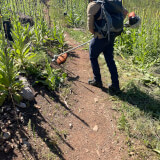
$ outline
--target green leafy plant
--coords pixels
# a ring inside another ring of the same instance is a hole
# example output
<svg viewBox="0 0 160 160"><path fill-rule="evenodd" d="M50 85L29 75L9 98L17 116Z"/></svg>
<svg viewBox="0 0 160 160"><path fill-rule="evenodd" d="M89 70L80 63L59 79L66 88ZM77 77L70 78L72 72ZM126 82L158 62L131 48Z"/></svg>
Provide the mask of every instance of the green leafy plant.
<svg viewBox="0 0 160 160"><path fill-rule="evenodd" d="M12 98L12 100L19 101L20 99L20 94L19 96L18 92L21 88L21 86L22 86L20 81L16 81L16 76L17 78L18 74L17 70L15 66L13 54L12 55L11 49L6 47L6 42L4 37L4 33L3 26L2 27L2 41L0 49L0 107L4 102L7 97L10 98L8 99Z"/></svg>
<svg viewBox="0 0 160 160"><path fill-rule="evenodd" d="M85 3L80 0L79 2L74 1L76 0L71 0L69 1L70 5L69 6L67 1L67 5L66 7L67 11L67 15L65 17L66 22L69 27L80 27L83 23L82 19L83 11L82 11L84 6L81 5Z"/></svg>
<svg viewBox="0 0 160 160"><path fill-rule="evenodd" d="M53 26L48 35L50 40L54 41L55 42L57 47L59 48L63 48L65 44L64 37L64 32L62 26L61 28L59 24L58 26L55 20L53 23Z"/></svg>
<svg viewBox="0 0 160 160"><path fill-rule="evenodd" d="M12 42L12 45L14 49L14 54L16 58L17 62L17 64L21 67L25 67L25 66L27 63L27 61L35 56L35 53L32 53L31 50L31 43L30 39L33 35L33 30L31 29L30 31L29 27L29 23L27 26L22 26L18 19L14 18L13 25L12 35L14 42Z"/></svg>
<svg viewBox="0 0 160 160"><path fill-rule="evenodd" d="M35 19L34 31L34 35L35 35L32 39L32 40L36 46L35 46L37 50L40 50L42 45L43 45L43 34L41 28L41 27L38 22L37 18L33 18Z"/></svg>
<svg viewBox="0 0 160 160"><path fill-rule="evenodd" d="M66 15L66 20L67 24L71 27L79 27L80 26L82 21L81 18L81 14L78 14L77 9L76 11L77 7L76 9L73 5L73 8L71 5L71 8L68 12L67 17Z"/></svg>
<svg viewBox="0 0 160 160"><path fill-rule="evenodd" d="M38 80L37 83L41 82L42 83L47 86L48 86L49 89L54 90L60 86L64 81L66 79L67 75L66 73L61 73L63 72L59 69L55 69L51 68L51 67L47 59L46 60L46 67L41 76L46 79L44 80Z"/></svg>

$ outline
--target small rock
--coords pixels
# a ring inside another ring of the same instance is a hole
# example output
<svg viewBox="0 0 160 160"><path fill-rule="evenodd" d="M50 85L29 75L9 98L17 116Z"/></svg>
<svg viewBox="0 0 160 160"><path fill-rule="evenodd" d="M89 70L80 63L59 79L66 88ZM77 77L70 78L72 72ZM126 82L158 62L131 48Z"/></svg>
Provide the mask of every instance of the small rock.
<svg viewBox="0 0 160 160"><path fill-rule="evenodd" d="M7 144L7 145L4 149L5 154L6 153L9 153L11 151L12 147L11 145Z"/></svg>
<svg viewBox="0 0 160 160"><path fill-rule="evenodd" d="M28 106L24 103L20 102L20 104L18 106L21 108L26 108Z"/></svg>
<svg viewBox="0 0 160 160"><path fill-rule="evenodd" d="M98 125L95 125L93 129L93 131L96 131L97 133L98 129Z"/></svg>
<svg viewBox="0 0 160 160"><path fill-rule="evenodd" d="M11 123L11 121L9 119L5 124L6 129Z"/></svg>
<svg viewBox="0 0 160 160"><path fill-rule="evenodd" d="M98 150L96 150L98 156L100 157L100 154Z"/></svg>
<svg viewBox="0 0 160 160"><path fill-rule="evenodd" d="M11 136L11 133L10 132L7 132L3 133L3 138L4 140L8 140Z"/></svg>
<svg viewBox="0 0 160 160"><path fill-rule="evenodd" d="M18 148L18 144L13 144L13 147L17 149Z"/></svg>
<svg viewBox="0 0 160 160"><path fill-rule="evenodd" d="M98 101L98 98L94 98L95 103L99 102Z"/></svg>
<svg viewBox="0 0 160 160"><path fill-rule="evenodd" d="M69 124L70 129L74 128L73 127L72 123L69 123Z"/></svg>
<svg viewBox="0 0 160 160"><path fill-rule="evenodd" d="M32 91L29 87L26 87L22 88L21 94L23 98L29 101L33 101L34 99L34 95Z"/></svg>
<svg viewBox="0 0 160 160"><path fill-rule="evenodd" d="M16 111L17 113L20 112L19 108L16 107Z"/></svg>
<svg viewBox="0 0 160 160"><path fill-rule="evenodd" d="M22 137L21 139L20 137L19 141L22 145L23 142Z"/></svg>
<svg viewBox="0 0 160 160"><path fill-rule="evenodd" d="M22 123L24 123L24 119L21 115L20 119Z"/></svg>
<svg viewBox="0 0 160 160"><path fill-rule="evenodd" d="M37 105L35 105L36 108L41 109L41 106Z"/></svg>
<svg viewBox="0 0 160 160"><path fill-rule="evenodd" d="M132 156L134 155L134 152L130 152L129 155Z"/></svg>
<svg viewBox="0 0 160 160"><path fill-rule="evenodd" d="M9 116L7 115L9 114L5 113L2 115L6 118Z"/></svg>
<svg viewBox="0 0 160 160"><path fill-rule="evenodd" d="M30 101L34 100L34 95L30 87L30 85L25 77L20 76L19 79L21 82L22 80L22 83L24 86L21 91L21 94L23 98Z"/></svg>

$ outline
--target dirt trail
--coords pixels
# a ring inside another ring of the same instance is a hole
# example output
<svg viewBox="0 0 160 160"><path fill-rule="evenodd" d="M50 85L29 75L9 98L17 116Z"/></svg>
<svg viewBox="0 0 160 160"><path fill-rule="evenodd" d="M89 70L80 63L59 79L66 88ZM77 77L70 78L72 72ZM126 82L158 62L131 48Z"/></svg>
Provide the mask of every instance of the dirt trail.
<svg viewBox="0 0 160 160"><path fill-rule="evenodd" d="M67 160L116 160L127 159L127 149L124 143L124 137L119 133L114 116L117 114L112 108L113 104L109 99L109 96L107 92L95 87L88 85L88 78L92 78L92 73L90 65L89 56L88 51L83 50L83 47L75 50L71 57L67 59L65 68L68 70L69 78L72 82L72 94L66 102L66 104L71 110L70 114L66 118L62 125L63 129L67 131L66 141L67 143L60 144L60 147L64 153L64 158ZM69 46L74 47L78 44L66 34L66 41Z"/></svg>

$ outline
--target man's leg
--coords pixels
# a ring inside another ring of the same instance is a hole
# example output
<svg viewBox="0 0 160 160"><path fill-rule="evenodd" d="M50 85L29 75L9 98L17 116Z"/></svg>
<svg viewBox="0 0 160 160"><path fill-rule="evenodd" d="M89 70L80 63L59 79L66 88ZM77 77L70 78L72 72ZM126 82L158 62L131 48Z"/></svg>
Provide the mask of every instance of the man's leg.
<svg viewBox="0 0 160 160"><path fill-rule="evenodd" d="M104 53L104 56L109 70L111 75L112 85L112 87L116 87L114 88L119 90L119 84L118 75L117 68L115 64L113 53L114 47L114 37L112 37L109 44L107 45L103 53Z"/></svg>
<svg viewBox="0 0 160 160"><path fill-rule="evenodd" d="M90 43L89 53L90 57L91 64L93 72L95 82L96 81L102 83L101 78L100 70L98 62L98 57L103 50L105 46L105 44L106 44L104 39L93 38Z"/></svg>

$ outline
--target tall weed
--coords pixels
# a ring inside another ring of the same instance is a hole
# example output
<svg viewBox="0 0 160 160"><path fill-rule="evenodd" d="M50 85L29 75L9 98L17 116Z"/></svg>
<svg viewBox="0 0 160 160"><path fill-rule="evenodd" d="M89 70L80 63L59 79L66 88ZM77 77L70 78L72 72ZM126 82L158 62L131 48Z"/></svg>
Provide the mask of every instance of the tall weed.
<svg viewBox="0 0 160 160"><path fill-rule="evenodd" d="M60 69L55 69L51 68L50 63L49 64L47 57L46 59L46 67L44 71L43 71L41 75L44 79L45 77L45 80L39 80L35 83L39 83L39 82L47 86L50 90L54 90L59 87L61 87L59 86L63 83L67 76L67 74L62 72Z"/></svg>
<svg viewBox="0 0 160 160"><path fill-rule="evenodd" d="M18 19L16 18L15 17L13 23L12 21L13 26L12 35L14 42L12 42L12 45L14 49L14 54L16 58L17 64L21 67L19 68L24 67L25 67L26 63L27 65L27 60L32 58L34 58L32 57L36 55L30 51L31 43L30 39L33 35L32 30L29 29L29 24L26 26L22 26Z"/></svg>
<svg viewBox="0 0 160 160"><path fill-rule="evenodd" d="M18 93L21 87L21 83L18 81L16 79L18 75L17 68L16 70L15 63L13 53L12 54L11 48L7 48L7 43L4 36L4 31L3 26L1 26L2 32L1 31L0 35L2 39L0 45L0 106L2 105L7 97L10 99L14 100L19 101L20 95Z"/></svg>

